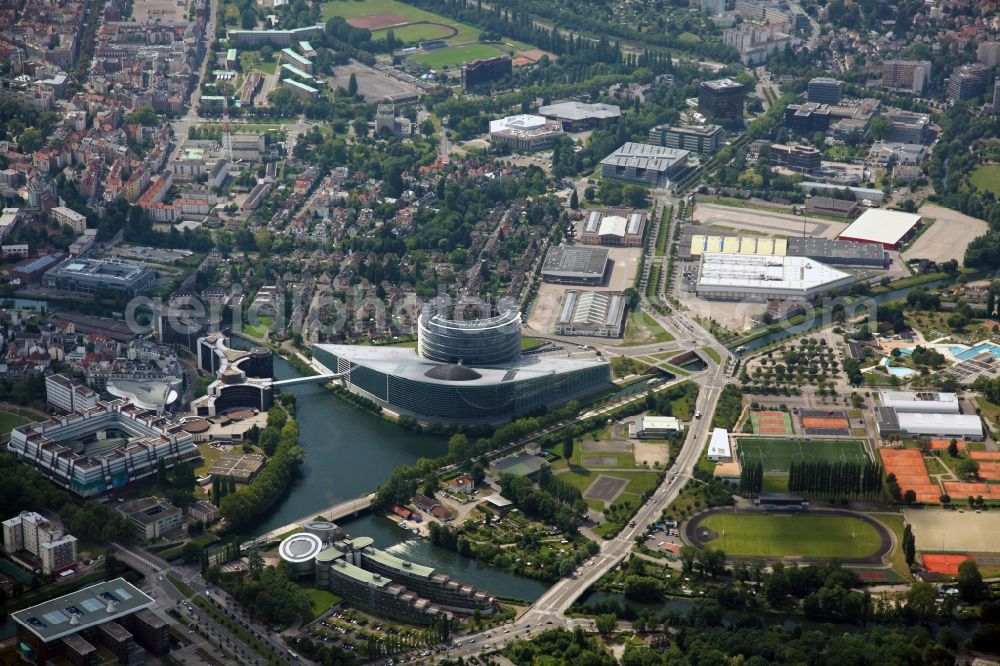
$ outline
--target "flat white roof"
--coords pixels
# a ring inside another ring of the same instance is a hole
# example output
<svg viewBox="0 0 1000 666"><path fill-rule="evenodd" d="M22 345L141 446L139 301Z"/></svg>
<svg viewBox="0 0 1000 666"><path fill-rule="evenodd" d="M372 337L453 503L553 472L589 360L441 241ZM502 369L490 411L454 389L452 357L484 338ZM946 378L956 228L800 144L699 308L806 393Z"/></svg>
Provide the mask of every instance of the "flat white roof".
<svg viewBox="0 0 1000 666"><path fill-rule="evenodd" d="M893 408L898 412L960 413L959 404L957 394L952 393L895 391L879 391L879 397L884 406Z"/></svg>
<svg viewBox="0 0 1000 666"><path fill-rule="evenodd" d="M539 114L567 120L581 120L589 118L601 119L616 118L621 115L621 108L617 105L599 103L591 104L574 101L565 101L539 107Z"/></svg>
<svg viewBox="0 0 1000 666"><path fill-rule="evenodd" d="M875 242L891 245L896 245L922 220L920 215L885 209L871 208L860 215L850 226L840 233L839 238Z"/></svg>
<svg viewBox="0 0 1000 666"><path fill-rule="evenodd" d="M720 290L724 288L753 290L810 292L823 287L832 288L854 281L853 275L806 257L790 256L743 255L716 253L703 253L698 283L698 289Z"/></svg>
<svg viewBox="0 0 1000 666"><path fill-rule="evenodd" d="M977 415L907 412L897 412L896 416L901 430L909 434L936 435L946 436L955 435L981 437L983 433L981 418Z"/></svg>
<svg viewBox="0 0 1000 666"><path fill-rule="evenodd" d="M611 235L621 237L625 237L628 222L626 218L618 215L604 216L599 225L598 236Z"/></svg>
<svg viewBox="0 0 1000 666"><path fill-rule="evenodd" d="M727 458L731 457L731 452L729 440L729 435L727 430L722 428L715 428L712 433L711 439L709 444L708 453L708 458Z"/></svg>
<svg viewBox="0 0 1000 666"><path fill-rule="evenodd" d="M542 116L530 114L521 114L490 121L490 132L496 132L508 129L516 129L525 130L538 128L543 126L549 121Z"/></svg>
<svg viewBox="0 0 1000 666"><path fill-rule="evenodd" d="M680 430L680 422L676 417L668 416L644 416L639 418L639 425L644 429L665 429Z"/></svg>

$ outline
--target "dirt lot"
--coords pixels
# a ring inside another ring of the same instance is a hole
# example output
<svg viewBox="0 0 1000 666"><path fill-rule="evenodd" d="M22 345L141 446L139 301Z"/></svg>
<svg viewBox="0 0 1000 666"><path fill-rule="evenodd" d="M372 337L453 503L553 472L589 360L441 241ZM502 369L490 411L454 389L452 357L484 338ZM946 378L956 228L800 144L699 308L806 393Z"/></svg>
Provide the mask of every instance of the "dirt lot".
<svg viewBox="0 0 1000 666"><path fill-rule="evenodd" d="M560 307L564 292L569 289L576 289L600 291L622 291L632 286L641 253L641 248L609 248L609 259L612 263L611 274L605 285L598 287L545 283L541 283L531 312L528 318L528 326L535 331L553 334L555 324L560 312Z"/></svg>
<svg viewBox="0 0 1000 666"><path fill-rule="evenodd" d="M359 93L368 101L381 101L388 95L406 92L414 92L414 89L395 79L384 77L375 70L357 61L353 61L349 64L334 68L334 77L327 83L333 88L340 87L347 88L351 73L355 74Z"/></svg>
<svg viewBox="0 0 1000 666"><path fill-rule="evenodd" d="M849 225L844 223L799 216L775 213L747 208L743 209L722 205L698 203L694 211L694 219L705 224L718 228L721 233L734 233L738 230L746 230L774 236L802 236L804 220L806 234L815 237L834 238Z"/></svg>
<svg viewBox="0 0 1000 666"><path fill-rule="evenodd" d="M632 446L629 442L613 441L586 441L581 443L581 449L584 453L593 452L629 452Z"/></svg>
<svg viewBox="0 0 1000 666"><path fill-rule="evenodd" d="M634 445L634 455L636 466L646 464L651 468L655 467L658 462L661 468L667 465L668 459L668 452L669 448L666 443L655 443L651 442L637 441Z"/></svg>
<svg viewBox="0 0 1000 666"><path fill-rule="evenodd" d="M141 23L151 22L164 23L182 21L186 20L187 10L187 3L178 4L175 0L145 0L134 4L133 15L135 21Z"/></svg>
<svg viewBox="0 0 1000 666"><path fill-rule="evenodd" d="M615 468L618 464L618 458L614 456L584 456L582 460L583 465L589 469L598 468Z"/></svg>
<svg viewBox="0 0 1000 666"><path fill-rule="evenodd" d="M1000 553L1000 513L994 511L978 514L968 510L964 512L925 509L904 511L905 520L912 525L918 549L922 551L929 551L967 553Z"/></svg>
<svg viewBox="0 0 1000 666"><path fill-rule="evenodd" d="M955 259L961 262L968 244L976 237L986 232L987 228L986 222L963 214L953 210L930 204L925 204L919 210L919 215L936 220L902 255L904 259L927 259L940 262Z"/></svg>

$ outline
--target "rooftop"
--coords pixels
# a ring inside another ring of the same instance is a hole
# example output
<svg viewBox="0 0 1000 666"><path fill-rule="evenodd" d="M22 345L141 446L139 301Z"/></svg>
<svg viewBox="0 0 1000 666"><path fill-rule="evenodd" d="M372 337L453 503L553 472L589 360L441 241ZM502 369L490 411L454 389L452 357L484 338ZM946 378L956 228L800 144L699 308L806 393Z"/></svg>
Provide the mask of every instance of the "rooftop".
<svg viewBox="0 0 1000 666"><path fill-rule="evenodd" d="M697 286L737 287L748 288L809 290L844 280L853 279L852 275L806 257L747 255L734 255L714 253L704 253Z"/></svg>
<svg viewBox="0 0 1000 666"><path fill-rule="evenodd" d="M602 160L600 164L618 167L665 171L686 160L691 152L688 151L641 143L627 142Z"/></svg>
<svg viewBox="0 0 1000 666"><path fill-rule="evenodd" d="M723 79L701 82L703 87L718 91L736 89L742 89L743 85L730 78L723 78Z"/></svg>
<svg viewBox="0 0 1000 666"><path fill-rule="evenodd" d="M78 632L84 629L112 621L153 605L154 600L121 577L110 581L98 583L11 614L11 618L47 643Z"/></svg>
<svg viewBox="0 0 1000 666"><path fill-rule="evenodd" d="M863 213L848 227L838 237L846 239L857 239L894 245L900 242L921 220L921 215L877 208L870 208Z"/></svg>
<svg viewBox="0 0 1000 666"><path fill-rule="evenodd" d="M489 464L501 474L506 473L518 476L526 476L537 472L550 464L543 458L535 455L521 454L514 454L493 461Z"/></svg>
<svg viewBox="0 0 1000 666"><path fill-rule="evenodd" d="M412 575L424 578L430 578L435 572L434 568L417 564L404 560L379 549L371 547L367 547L364 551L365 555L375 561L385 566L402 571L406 572Z"/></svg>
<svg viewBox="0 0 1000 666"><path fill-rule="evenodd" d="M599 119L608 119L621 117L621 108L617 105L600 103L591 104L574 101L565 101L539 107L538 114L549 117L554 117L565 120L576 121L592 118Z"/></svg>
<svg viewBox="0 0 1000 666"><path fill-rule="evenodd" d="M579 274L594 277L600 277L604 275L609 259L609 251L603 248L589 247L578 247L556 246L550 248L544 260L542 268L542 273Z"/></svg>

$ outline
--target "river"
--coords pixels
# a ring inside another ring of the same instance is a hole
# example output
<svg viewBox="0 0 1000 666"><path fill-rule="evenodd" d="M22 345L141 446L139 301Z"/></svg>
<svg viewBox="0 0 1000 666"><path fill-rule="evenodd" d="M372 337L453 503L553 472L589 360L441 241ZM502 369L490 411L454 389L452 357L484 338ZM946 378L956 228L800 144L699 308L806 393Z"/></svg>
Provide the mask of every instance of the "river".
<svg viewBox="0 0 1000 666"><path fill-rule="evenodd" d="M258 535L340 502L370 492L387 478L396 467L415 463L419 457L437 457L447 453L447 440L443 437L406 430L345 402L316 383L289 387L288 391L296 395L296 417L300 430L300 443L306 453L300 476L284 498L252 531ZM400 557L439 569L448 575L495 595L533 601L547 589L548 584L486 566L442 548L397 527L395 523L381 516L367 515L340 525L352 536L371 536L375 541L375 545ZM289 363L276 355L274 359L274 378L283 379L301 376ZM246 343L234 338L233 346L246 347Z"/></svg>

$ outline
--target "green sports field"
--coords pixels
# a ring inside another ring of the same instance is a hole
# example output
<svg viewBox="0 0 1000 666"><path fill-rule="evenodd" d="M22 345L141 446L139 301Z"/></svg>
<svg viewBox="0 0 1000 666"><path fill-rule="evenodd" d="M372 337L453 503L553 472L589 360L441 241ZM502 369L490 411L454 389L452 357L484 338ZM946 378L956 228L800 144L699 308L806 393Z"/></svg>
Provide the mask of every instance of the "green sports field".
<svg viewBox="0 0 1000 666"><path fill-rule="evenodd" d="M8 412L4 411L0 411L0 438L6 438L10 433L13 428L29 423L32 419Z"/></svg>
<svg viewBox="0 0 1000 666"><path fill-rule="evenodd" d="M406 43L414 43L427 40L446 39L451 36L451 31L444 26L434 23L420 23L392 29L395 38ZM373 31L373 36L377 38L384 38L389 29L385 29Z"/></svg>
<svg viewBox="0 0 1000 666"><path fill-rule="evenodd" d="M446 40L450 43L457 44L477 40L481 30L455 21L451 19L393 0L333 0L323 5L322 17L324 22L336 16L340 16L346 19L357 18L378 14L394 14L414 22L423 21L451 26L457 29L458 33ZM410 28L400 27L393 30L398 38L406 40L425 38L413 36L419 32L404 32ZM414 30L426 28L430 26L413 26ZM378 28L372 32L379 33Z"/></svg>
<svg viewBox="0 0 1000 666"><path fill-rule="evenodd" d="M469 44L466 45L434 50L412 56L412 60L426 65L433 68L443 68L454 67L473 60L495 57L506 53L495 47L487 44Z"/></svg>
<svg viewBox="0 0 1000 666"><path fill-rule="evenodd" d="M829 440L794 438L782 439L760 438L739 438L737 442L738 454L742 465L757 462L763 463L765 475L787 474L792 462L809 461L826 461L831 462L854 461L862 462L871 458L867 444L861 440Z"/></svg>
<svg viewBox="0 0 1000 666"><path fill-rule="evenodd" d="M699 532L707 528L715 532L716 537L706 542L710 547L724 550L729 557L771 557L792 556L855 559L868 557L878 552L881 541L878 532L869 524L848 516L816 516L804 514L781 515L769 514L717 514L705 518L698 526Z"/></svg>
<svg viewBox="0 0 1000 666"><path fill-rule="evenodd" d="M979 166L972 171L971 178L972 183L978 190L992 192L995 196L1000 196L1000 164L985 164Z"/></svg>

